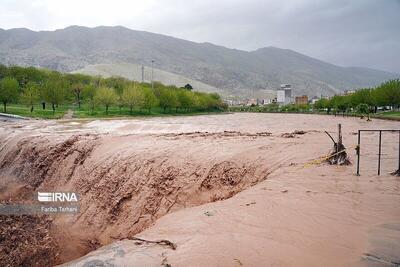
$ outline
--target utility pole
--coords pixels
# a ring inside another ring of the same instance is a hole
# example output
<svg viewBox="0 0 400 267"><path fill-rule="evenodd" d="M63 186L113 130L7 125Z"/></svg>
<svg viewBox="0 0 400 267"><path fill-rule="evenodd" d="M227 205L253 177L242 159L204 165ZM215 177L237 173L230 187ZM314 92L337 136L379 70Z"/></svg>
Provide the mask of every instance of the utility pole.
<svg viewBox="0 0 400 267"><path fill-rule="evenodd" d="M151 69L152 67L151 74L151 81L153 91L154 89L154 79L153 81L154 75L153 77L154 73L153 69L154 59L152 59L151 64Z"/></svg>
<svg viewBox="0 0 400 267"><path fill-rule="evenodd" d="M141 69L141 76L142 74L141 78L143 84L144 82L144 67L142 64Z"/></svg>

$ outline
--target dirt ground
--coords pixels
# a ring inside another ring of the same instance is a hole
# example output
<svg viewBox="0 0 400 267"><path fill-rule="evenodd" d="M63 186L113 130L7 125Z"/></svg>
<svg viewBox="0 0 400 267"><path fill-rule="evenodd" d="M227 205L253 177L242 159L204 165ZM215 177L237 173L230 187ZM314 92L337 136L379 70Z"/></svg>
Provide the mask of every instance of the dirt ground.
<svg viewBox="0 0 400 267"><path fill-rule="evenodd" d="M355 148L358 129L400 129L398 122L375 120L368 122L360 119L313 115L237 113L222 115L95 121L74 120L48 121L37 120L0 122L0 200L4 203L31 203L38 192L73 191L79 194L80 212L75 215L52 215L48 218L0 216L1 229L7 229L7 238L0 239L0 261L11 266L24 265L44 266L37 255L48 255L46 265L54 265L71 261L67 266L292 266L397 266L400 261L400 178L389 174L398 168L399 135L392 133L383 133L381 175L377 176L378 135L374 133L363 133L361 141L361 176L354 175L356 166ZM328 154L333 144L324 132L329 131L335 138L338 123L342 124L344 144L353 164L348 166L332 166L320 163L317 159ZM9 241L13 219L17 222L18 234L14 243ZM29 236L23 231L36 228L42 229ZM36 248L27 252L27 242ZM48 243L40 242L45 234Z"/></svg>

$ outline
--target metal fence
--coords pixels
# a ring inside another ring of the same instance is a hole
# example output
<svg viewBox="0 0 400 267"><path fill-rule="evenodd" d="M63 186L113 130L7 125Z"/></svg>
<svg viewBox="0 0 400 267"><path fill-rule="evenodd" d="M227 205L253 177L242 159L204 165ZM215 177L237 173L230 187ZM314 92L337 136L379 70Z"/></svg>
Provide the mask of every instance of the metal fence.
<svg viewBox="0 0 400 267"><path fill-rule="evenodd" d="M370 157L374 160L377 155L376 169L368 169L368 171L372 171L377 170L377 175L381 175L382 163L382 159L387 161L392 169L390 174L396 175L400 175L400 130L374 130L358 130L358 144L356 148L357 160L357 175L360 175L360 170L361 154L364 157ZM386 151L383 154L382 147L382 142L385 142L386 146L391 151ZM365 142L361 142L362 137L370 139ZM362 136L361 133L365 133Z"/></svg>

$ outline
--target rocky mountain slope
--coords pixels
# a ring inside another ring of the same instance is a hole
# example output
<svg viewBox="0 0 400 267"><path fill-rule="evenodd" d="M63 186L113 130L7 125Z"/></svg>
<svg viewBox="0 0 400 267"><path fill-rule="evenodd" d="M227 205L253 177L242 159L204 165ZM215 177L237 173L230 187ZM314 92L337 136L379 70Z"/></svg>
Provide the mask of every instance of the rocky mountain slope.
<svg viewBox="0 0 400 267"><path fill-rule="evenodd" d="M209 43L196 43L163 35L140 31L131 30L120 26L112 27L103 26L92 28L73 26L61 30L36 32L25 29L0 30L0 63L35 66L39 66L67 72L90 68L92 74L101 73L97 64L107 64L111 74L120 74L121 64L129 63L149 67L154 58L154 67L165 74L159 81L176 83L177 77L200 82L197 89L202 90L208 90L212 88L219 88L224 95L234 95L252 97L261 97L270 93L282 83L289 83L293 85L296 95L304 94L313 95L331 95L345 90L376 85L387 79L399 77L399 75L376 70L354 67L340 67L306 56L290 50L268 47L249 52L217 46Z"/></svg>

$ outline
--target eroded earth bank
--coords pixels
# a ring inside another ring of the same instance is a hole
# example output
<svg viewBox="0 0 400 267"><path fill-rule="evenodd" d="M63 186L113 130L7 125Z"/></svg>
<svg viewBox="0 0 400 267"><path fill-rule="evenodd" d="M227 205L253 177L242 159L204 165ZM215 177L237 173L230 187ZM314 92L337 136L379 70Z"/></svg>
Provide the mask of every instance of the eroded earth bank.
<svg viewBox="0 0 400 267"><path fill-rule="evenodd" d="M78 192L80 212L75 215L1 215L0 261L6 266L25 265L44 266L64 263L68 266L327 266L383 266L400 264L400 178L389 174L397 168L398 135L387 133L383 139L382 175L376 176L377 153L377 138L373 133L363 136L361 176L354 176L355 164L348 166L331 166L315 160L327 154L332 147L332 142L323 131L327 130L335 136L337 123L342 123L345 145L354 164L357 129L399 129L399 122L376 120L369 122L355 118L286 114L228 114L207 116L97 121L63 121L17 120L0 122L0 198L2 203L35 203L38 192Z"/></svg>

